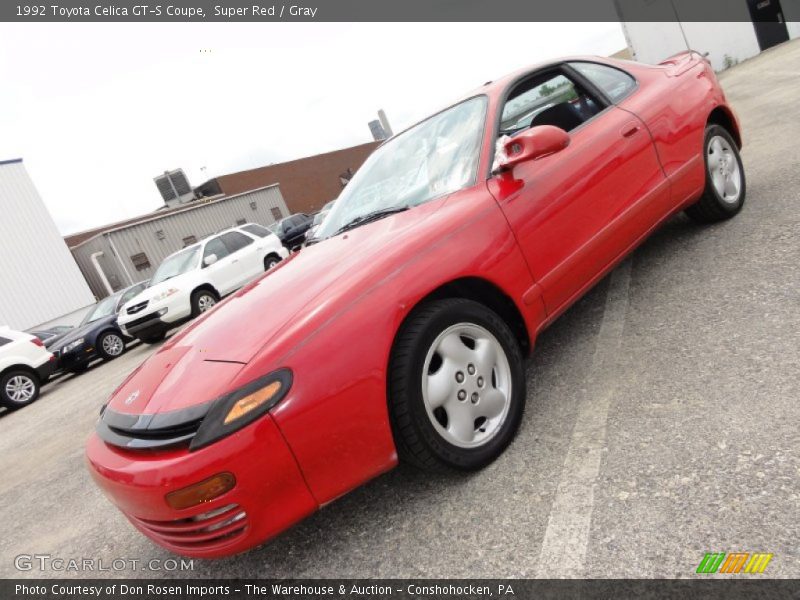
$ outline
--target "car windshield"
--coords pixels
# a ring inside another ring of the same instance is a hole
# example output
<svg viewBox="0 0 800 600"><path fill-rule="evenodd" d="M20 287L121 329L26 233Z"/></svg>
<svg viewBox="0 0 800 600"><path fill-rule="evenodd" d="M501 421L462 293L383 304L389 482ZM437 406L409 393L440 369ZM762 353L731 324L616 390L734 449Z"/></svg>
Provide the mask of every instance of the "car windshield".
<svg viewBox="0 0 800 600"><path fill-rule="evenodd" d="M117 302L120 294L118 293L104 299L95 305L84 318L81 324L87 324L108 316L114 315Z"/></svg>
<svg viewBox="0 0 800 600"><path fill-rule="evenodd" d="M486 109L486 97L479 96L463 102L427 119L378 148L361 167L336 201L317 234L317 238L325 238L336 234L343 226L365 215L394 208L415 206L461 189L475 182Z"/></svg>
<svg viewBox="0 0 800 600"><path fill-rule="evenodd" d="M150 287L174 277L185 273L193 269L197 266L200 246L196 245L181 251L165 259L157 269L150 282Z"/></svg>

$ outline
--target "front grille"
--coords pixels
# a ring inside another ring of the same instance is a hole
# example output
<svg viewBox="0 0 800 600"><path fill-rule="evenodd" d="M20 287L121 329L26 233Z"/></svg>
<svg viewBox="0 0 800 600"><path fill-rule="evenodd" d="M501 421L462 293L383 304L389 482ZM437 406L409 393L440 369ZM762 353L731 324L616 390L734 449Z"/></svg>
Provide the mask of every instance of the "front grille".
<svg viewBox="0 0 800 600"><path fill-rule="evenodd" d="M147 300L142 302L135 304L129 307L126 312L131 315L140 312L146 308L149 304L149 300Z"/></svg>
<svg viewBox="0 0 800 600"><path fill-rule="evenodd" d="M235 538L244 534L248 524L246 512L237 504L230 504L223 507L189 518L166 521L160 521L130 517L134 522L151 536L165 545L184 550L197 550L206 548L231 541Z"/></svg>
<svg viewBox="0 0 800 600"><path fill-rule="evenodd" d="M212 403L204 404L166 413L137 415L117 412L107 408L97 424L96 430L100 438L111 445L131 450L159 450L178 447L187 447L197 432Z"/></svg>

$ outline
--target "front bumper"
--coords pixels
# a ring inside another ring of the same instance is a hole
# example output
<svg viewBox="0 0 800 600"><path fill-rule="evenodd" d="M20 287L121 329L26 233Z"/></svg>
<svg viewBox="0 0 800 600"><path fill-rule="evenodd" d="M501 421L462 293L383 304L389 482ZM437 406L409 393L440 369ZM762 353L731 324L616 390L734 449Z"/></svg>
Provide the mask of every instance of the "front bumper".
<svg viewBox="0 0 800 600"><path fill-rule="evenodd" d="M205 448L192 452L185 448L155 452L130 451L108 445L94 433L87 443L86 454L90 472L99 486L135 527L156 543L176 553L192 557L207 558L226 556L247 550L264 542L316 510L318 506L305 483L294 458L271 416L267 415L249 426ZM203 504L182 510L172 509L164 499L167 493L195 484L221 472L231 472L236 478L235 487L221 496Z"/></svg>
<svg viewBox="0 0 800 600"><path fill-rule="evenodd" d="M57 355L57 369L64 371L68 371L82 367L98 357L96 349L90 344L84 344L65 353L60 350Z"/></svg>

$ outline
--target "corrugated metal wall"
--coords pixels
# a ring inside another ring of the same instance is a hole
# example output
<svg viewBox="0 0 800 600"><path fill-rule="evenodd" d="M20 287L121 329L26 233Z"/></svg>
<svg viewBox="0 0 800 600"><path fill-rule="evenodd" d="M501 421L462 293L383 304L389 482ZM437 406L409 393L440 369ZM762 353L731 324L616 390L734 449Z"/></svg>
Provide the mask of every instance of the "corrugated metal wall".
<svg viewBox="0 0 800 600"><path fill-rule="evenodd" d="M271 209L277 209L282 216L288 216L288 210L279 189L276 185L213 201L194 205L186 209L102 234L72 249L73 253L93 292L99 297L107 296L107 292L90 258L93 252L103 251L103 255L97 259L114 290L151 277L162 260L169 255L185 246L184 239L192 235L198 241L218 231L235 226L240 221L269 225L276 221ZM142 253L146 256L149 267L137 269L131 257Z"/></svg>
<svg viewBox="0 0 800 600"><path fill-rule="evenodd" d="M7 325L15 329L27 329L77 310L94 302L92 294L77 265L21 161L0 163L0 250L0 325Z"/></svg>

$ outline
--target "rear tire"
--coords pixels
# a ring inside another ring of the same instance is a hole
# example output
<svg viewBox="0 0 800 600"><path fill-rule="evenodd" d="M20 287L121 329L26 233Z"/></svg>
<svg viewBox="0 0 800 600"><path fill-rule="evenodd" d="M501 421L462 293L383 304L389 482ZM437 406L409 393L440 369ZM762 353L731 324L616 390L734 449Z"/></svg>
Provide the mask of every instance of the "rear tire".
<svg viewBox="0 0 800 600"><path fill-rule="evenodd" d="M728 131L718 125L711 125L706 128L703 148L706 177L706 182L703 194L697 202L685 210L686 214L698 223L712 223L732 218L742 209L746 195L746 182L745 173L737 145Z"/></svg>
<svg viewBox="0 0 800 600"><path fill-rule="evenodd" d="M202 289L194 292L191 296L191 301L192 317L195 317L211 309L220 300L216 293L206 289Z"/></svg>
<svg viewBox="0 0 800 600"><path fill-rule="evenodd" d="M447 299L427 303L415 309L401 328L391 354L388 376L389 408L394 439L400 459L425 470L442 471L467 471L480 469L495 460L511 442L521 422L525 399L524 364L520 345L508 326L499 316L483 305L467 299Z"/></svg>
<svg viewBox="0 0 800 600"><path fill-rule="evenodd" d="M0 404L10 410L16 410L34 402L39 397L40 389L40 384L39 377L32 372L24 369L16 369L4 373L0 379Z"/></svg>

